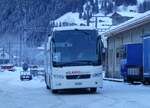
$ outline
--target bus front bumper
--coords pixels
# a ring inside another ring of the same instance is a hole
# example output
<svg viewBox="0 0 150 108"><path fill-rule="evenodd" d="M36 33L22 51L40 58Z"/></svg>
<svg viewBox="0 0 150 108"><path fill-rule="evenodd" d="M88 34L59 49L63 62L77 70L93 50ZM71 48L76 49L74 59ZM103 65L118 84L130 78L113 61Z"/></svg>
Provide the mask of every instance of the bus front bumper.
<svg viewBox="0 0 150 108"><path fill-rule="evenodd" d="M103 80L101 75L101 79L100 77L96 78L88 79L79 79L69 80L63 79L65 80L59 80L53 79L51 85L52 83L51 87L53 90L66 89L72 89L87 88L102 88L102 84Z"/></svg>

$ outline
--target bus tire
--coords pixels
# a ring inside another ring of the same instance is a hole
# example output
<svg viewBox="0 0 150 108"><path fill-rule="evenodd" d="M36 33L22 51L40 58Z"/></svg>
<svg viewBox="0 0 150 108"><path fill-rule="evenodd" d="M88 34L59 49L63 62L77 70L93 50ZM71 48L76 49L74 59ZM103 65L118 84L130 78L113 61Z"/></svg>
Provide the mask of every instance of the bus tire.
<svg viewBox="0 0 150 108"><path fill-rule="evenodd" d="M44 80L46 84L46 74L44 74Z"/></svg>
<svg viewBox="0 0 150 108"><path fill-rule="evenodd" d="M23 81L23 79L24 78L20 77L20 80Z"/></svg>
<svg viewBox="0 0 150 108"><path fill-rule="evenodd" d="M96 93L97 89L98 88L90 88L90 92L92 93Z"/></svg>
<svg viewBox="0 0 150 108"><path fill-rule="evenodd" d="M143 85L147 85L149 83L145 80L142 81Z"/></svg>
<svg viewBox="0 0 150 108"><path fill-rule="evenodd" d="M29 80L32 80L32 76L30 76Z"/></svg>
<svg viewBox="0 0 150 108"><path fill-rule="evenodd" d="M134 84L134 81L130 81L131 84Z"/></svg>
<svg viewBox="0 0 150 108"><path fill-rule="evenodd" d="M47 83L48 82L44 82L46 83L46 88L49 89L50 89L50 88Z"/></svg>
<svg viewBox="0 0 150 108"><path fill-rule="evenodd" d="M46 87L47 89L51 89L50 88L47 83L46 76L46 74L44 75Z"/></svg>
<svg viewBox="0 0 150 108"><path fill-rule="evenodd" d="M47 84L46 87L47 89L51 89L50 88Z"/></svg>
<svg viewBox="0 0 150 108"><path fill-rule="evenodd" d="M123 76L123 81L126 82L127 82L127 77L125 76Z"/></svg>
<svg viewBox="0 0 150 108"><path fill-rule="evenodd" d="M53 95L54 94L58 93L58 90L52 90Z"/></svg>

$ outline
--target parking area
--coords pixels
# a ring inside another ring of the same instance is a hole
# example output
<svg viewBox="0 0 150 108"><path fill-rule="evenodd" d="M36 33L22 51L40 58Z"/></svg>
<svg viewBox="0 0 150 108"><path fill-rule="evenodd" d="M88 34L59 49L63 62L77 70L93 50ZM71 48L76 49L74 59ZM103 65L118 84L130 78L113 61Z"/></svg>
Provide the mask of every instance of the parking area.
<svg viewBox="0 0 150 108"><path fill-rule="evenodd" d="M88 92L79 90L77 91L71 91L63 93L57 94L53 94L48 90L46 89L43 77L34 77L33 80L29 81L20 81L19 75L19 71L14 71L16 72L0 72L0 106L3 108L101 108L132 108L150 108L150 102L149 104L150 95L149 90L150 92L150 86L145 86L141 84L134 84L134 85L126 83L120 82L104 81L104 87L102 92L101 94L99 90L97 94L92 94Z"/></svg>

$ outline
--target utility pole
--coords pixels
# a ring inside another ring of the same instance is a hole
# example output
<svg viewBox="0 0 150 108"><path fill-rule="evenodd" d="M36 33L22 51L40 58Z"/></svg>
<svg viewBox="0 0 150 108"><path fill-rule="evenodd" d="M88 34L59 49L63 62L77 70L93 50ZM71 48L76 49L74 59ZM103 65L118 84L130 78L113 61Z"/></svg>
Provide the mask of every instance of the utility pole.
<svg viewBox="0 0 150 108"><path fill-rule="evenodd" d="M8 46L8 48L9 52L8 50L9 54L9 62L11 62L11 54L12 56L11 51L11 44L9 39Z"/></svg>
<svg viewBox="0 0 150 108"><path fill-rule="evenodd" d="M91 16L95 18L95 22L94 20L95 24L95 28L99 29L101 28L98 28L98 18L109 18L109 16ZM108 25L108 28L105 29L110 29L111 26L112 28L112 25ZM105 31L104 28L103 30ZM100 23L100 22L99 21L99 23Z"/></svg>
<svg viewBox="0 0 150 108"><path fill-rule="evenodd" d="M23 50L24 52L23 48L25 47L24 44L24 39L26 36L26 34L24 30L24 25L26 25L27 21L26 22L27 18L27 17L26 13L27 15L26 8L26 0L25 1L23 0L22 1L24 1L24 3L22 3L21 0L19 0L18 4L19 2L18 6L19 4L19 9L23 11L24 15L24 20L23 18L22 24L23 26L21 31L24 33L19 34L19 65L20 67L23 60Z"/></svg>
<svg viewBox="0 0 150 108"><path fill-rule="evenodd" d="M22 37L20 33L19 38L19 66L21 66L22 58Z"/></svg>
<svg viewBox="0 0 150 108"><path fill-rule="evenodd" d="M87 25L88 27L90 22L89 13L89 5L87 8Z"/></svg>
<svg viewBox="0 0 150 108"><path fill-rule="evenodd" d="M18 62L19 66L21 66L22 58L22 33L20 33L19 36L19 64ZM18 0L18 5L20 12L22 9L22 5L21 0ZM19 30L22 31L22 30L23 29ZM22 25L23 25L23 24L22 23Z"/></svg>
<svg viewBox="0 0 150 108"><path fill-rule="evenodd" d="M23 27L23 31L22 44L22 54L23 52L22 57L24 57L24 55L23 55L25 51L26 47L25 42L25 40L27 36L26 37L26 32L24 28L25 25L26 27L27 23L27 0L25 0L24 3L23 10L24 14Z"/></svg>
<svg viewBox="0 0 150 108"><path fill-rule="evenodd" d="M98 23L97 21L98 17L95 17L95 28L97 28L97 24L98 26L97 22Z"/></svg>
<svg viewBox="0 0 150 108"><path fill-rule="evenodd" d="M2 49L3 53L2 55L3 59L3 65L4 63L5 55L4 48Z"/></svg>

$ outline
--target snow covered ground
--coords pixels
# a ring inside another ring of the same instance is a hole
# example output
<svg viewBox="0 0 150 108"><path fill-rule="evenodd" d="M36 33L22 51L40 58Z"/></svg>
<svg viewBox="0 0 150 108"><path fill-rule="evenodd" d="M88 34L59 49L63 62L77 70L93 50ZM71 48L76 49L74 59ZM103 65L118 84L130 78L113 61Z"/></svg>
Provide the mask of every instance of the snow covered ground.
<svg viewBox="0 0 150 108"><path fill-rule="evenodd" d="M35 78L31 81L20 81L19 76L19 71L15 72L0 72L0 108L134 108L150 108L150 102L149 104L150 94L150 86L145 86L141 84L135 85L128 84L119 82L104 81L104 88L102 93L98 92L97 94L93 94L80 92L75 93L73 92L57 94L53 94L48 90L45 88L45 84L43 78Z"/></svg>

